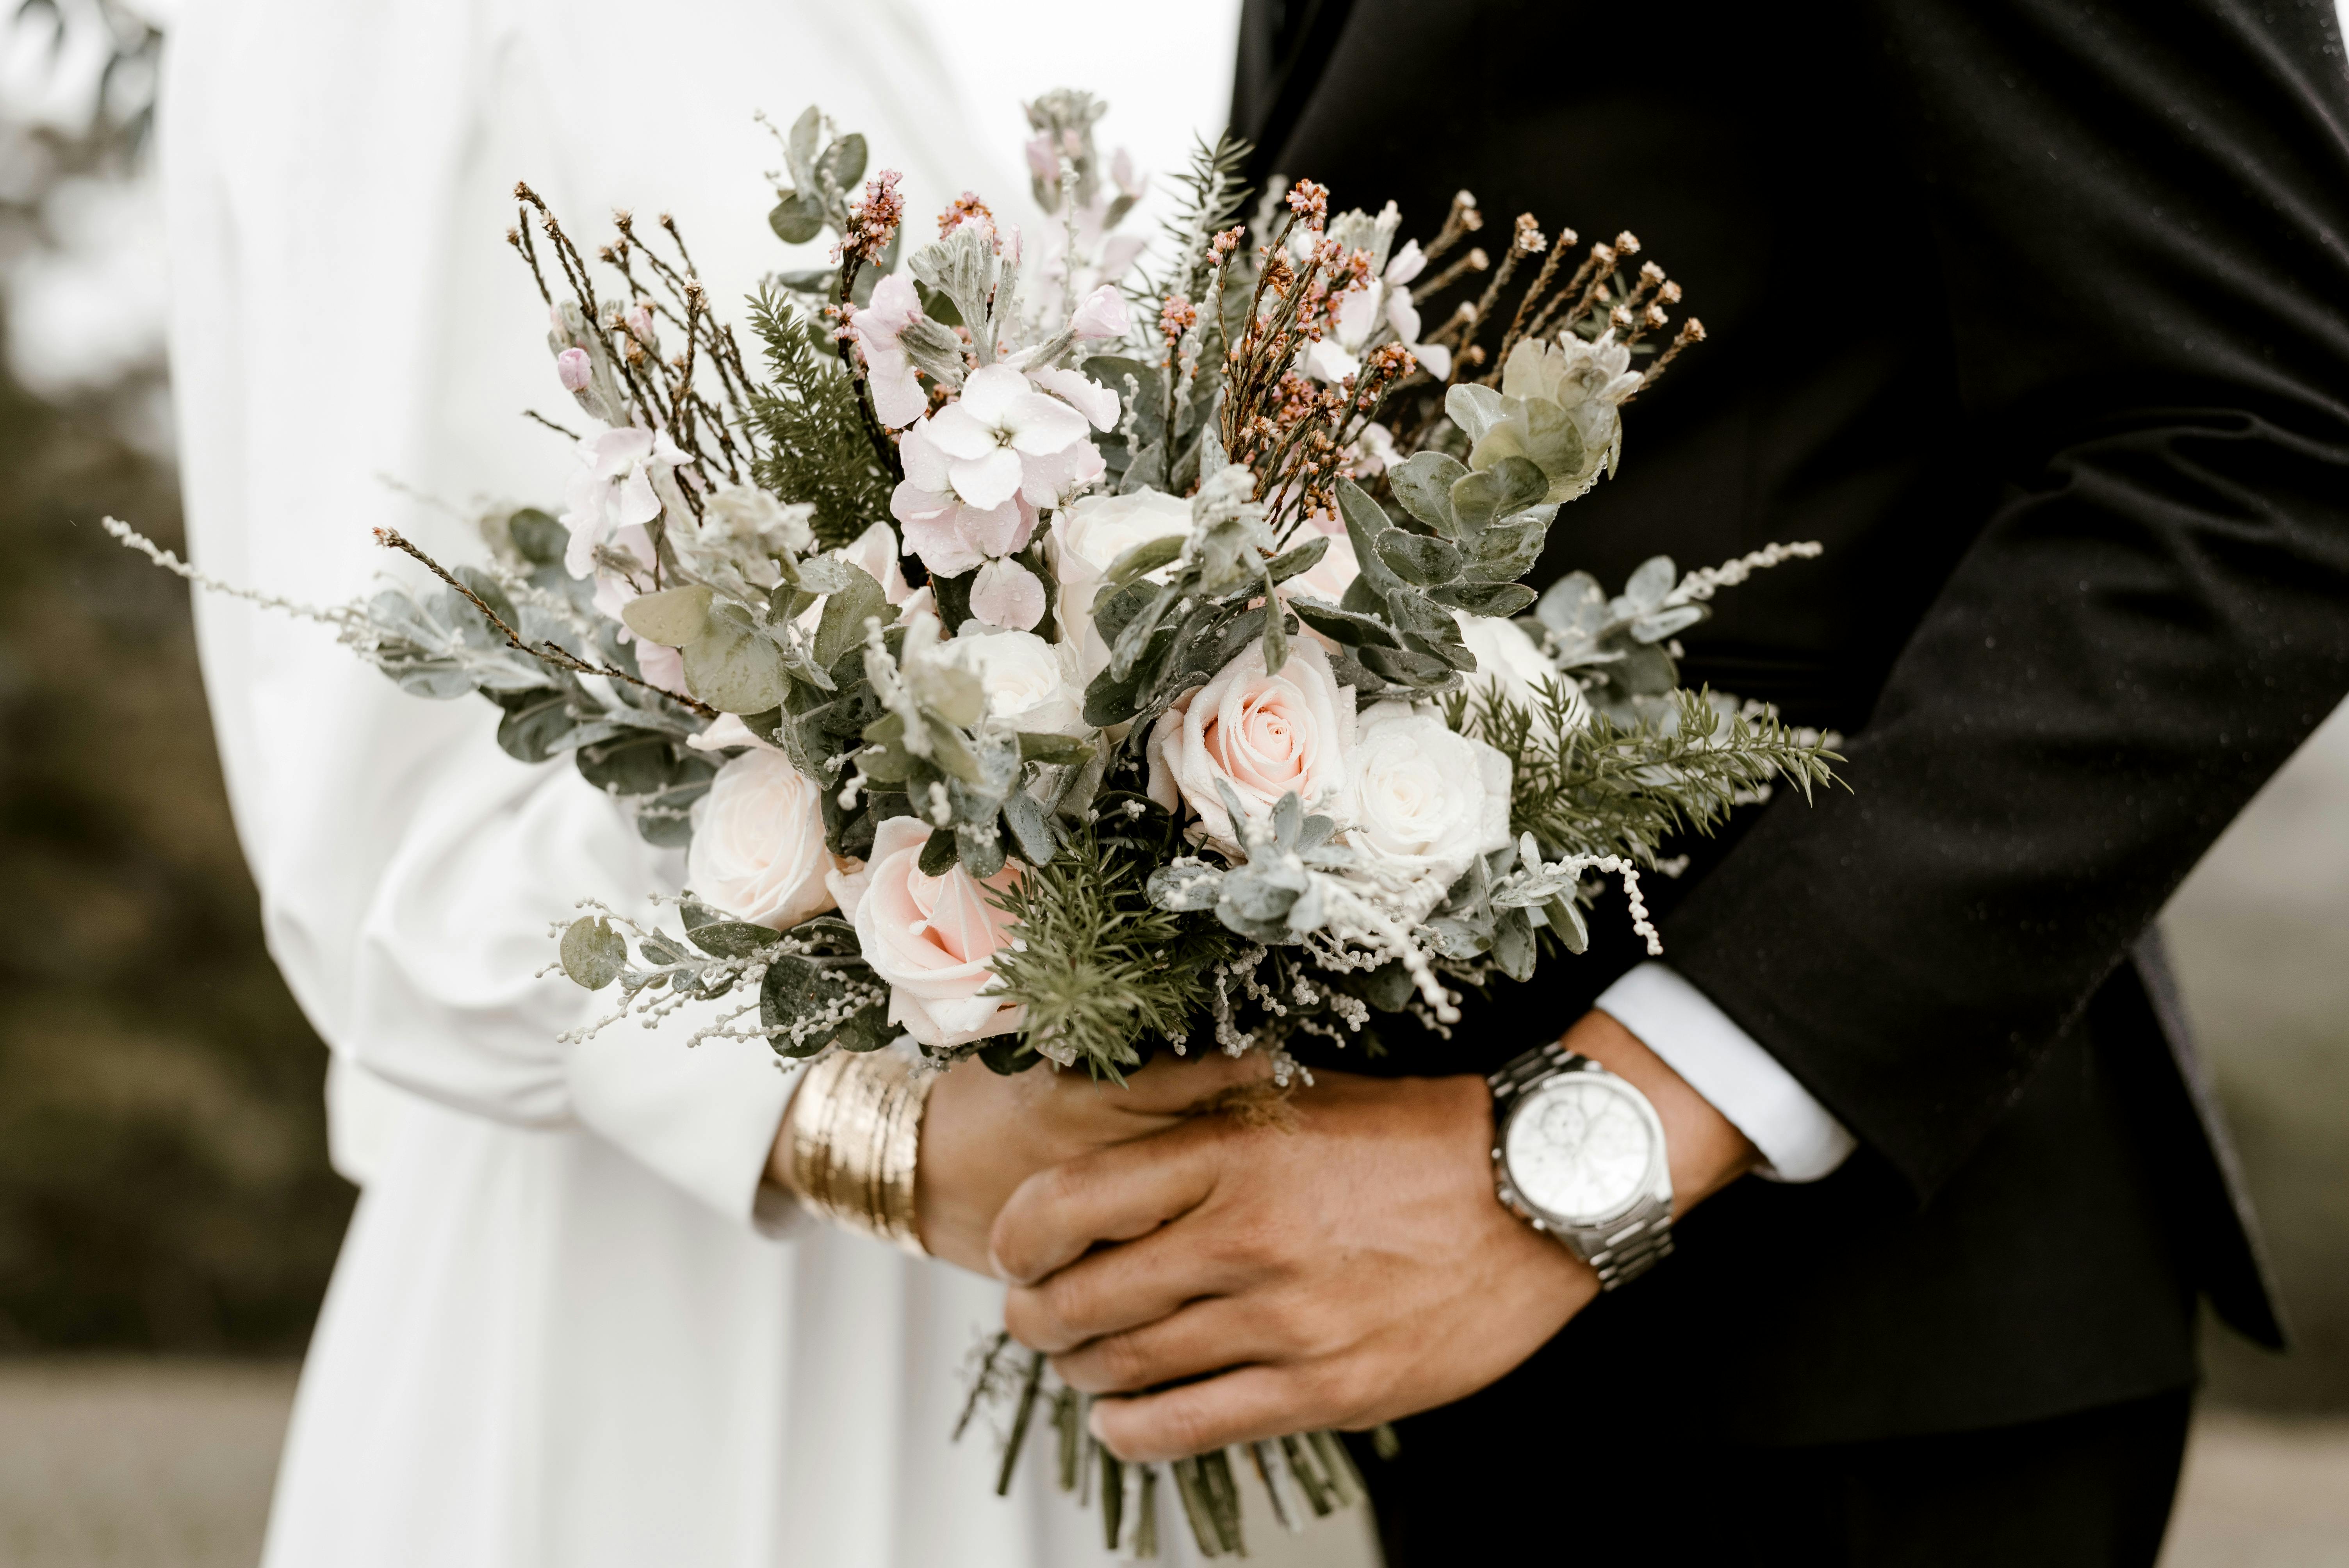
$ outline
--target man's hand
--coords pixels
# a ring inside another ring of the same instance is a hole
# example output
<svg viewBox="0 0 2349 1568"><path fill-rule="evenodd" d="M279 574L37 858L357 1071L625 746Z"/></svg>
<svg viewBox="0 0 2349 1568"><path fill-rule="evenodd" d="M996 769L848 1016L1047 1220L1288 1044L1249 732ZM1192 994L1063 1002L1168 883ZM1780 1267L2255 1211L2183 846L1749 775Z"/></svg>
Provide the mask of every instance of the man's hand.
<svg viewBox="0 0 2349 1568"><path fill-rule="evenodd" d="M931 1254L975 1272L988 1273L988 1231L1006 1199L1032 1173L1107 1146L1172 1128L1195 1103L1268 1076L1268 1064L1253 1055L1237 1061L1217 1052L1189 1060L1163 1056L1129 1076L1126 1088L1093 1079L1086 1072L1040 1066L1009 1077L995 1074L976 1059L967 1059L947 1071L931 1091L923 1119L916 1182L917 1220L922 1243ZM770 1161L767 1179L789 1191L789 1139L797 1099L786 1113Z"/></svg>
<svg viewBox="0 0 2349 1568"><path fill-rule="evenodd" d="M1457 1399L1501 1377L1538 1348L1598 1293L1595 1275L1563 1247L1503 1210L1493 1190L1491 1097L1480 1078L1387 1080L1326 1072L1291 1100L1298 1125L1285 1130L1204 1117L1038 1173L1014 1194L994 1223L997 1268L1017 1283L1007 1302L1007 1326L1023 1344L1053 1353L1056 1371L1076 1388L1118 1398L1093 1406L1094 1434L1128 1460L1168 1460L1233 1442L1325 1427L1361 1428ZM1611 1017L1591 1013L1566 1040L1638 1086L1664 1121L1679 1211L1748 1170L1757 1156L1743 1136Z"/></svg>

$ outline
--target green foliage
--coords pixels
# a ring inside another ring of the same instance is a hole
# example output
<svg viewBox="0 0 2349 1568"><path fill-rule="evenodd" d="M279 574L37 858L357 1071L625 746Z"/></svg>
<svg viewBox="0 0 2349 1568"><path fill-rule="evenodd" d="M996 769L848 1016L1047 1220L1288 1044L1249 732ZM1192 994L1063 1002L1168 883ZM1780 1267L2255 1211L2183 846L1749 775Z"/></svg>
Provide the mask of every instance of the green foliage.
<svg viewBox="0 0 2349 1568"><path fill-rule="evenodd" d="M1658 845L1676 830L1712 831L1741 800L1750 800L1775 778L1794 783L1808 798L1815 788L1837 781L1832 765L1843 759L1821 740L1801 736L1767 713L1733 714L1707 694L1677 690L1665 719L1625 727L1602 713L1580 708L1569 686L1551 682L1535 705L1516 701L1494 688L1450 698L1450 723L1500 750L1512 767L1512 833L1532 832L1548 856L1617 854L1640 864L1654 864Z"/></svg>
<svg viewBox="0 0 2349 1568"><path fill-rule="evenodd" d="M815 509L810 521L821 547L831 549L848 544L874 521L885 519L894 480L880 465L863 423L854 388L836 356L825 325L768 285L752 304L753 321L765 350L769 381L750 393L750 416L762 449L753 468L757 483L787 503L806 502Z"/></svg>
<svg viewBox="0 0 2349 1568"><path fill-rule="evenodd" d="M1006 1000L1026 1008L1026 1039L1044 1052L1123 1083L1123 1072L1145 1059L1141 1046L1153 1037L1182 1038L1206 1007L1208 970L1231 954L1234 944L1211 918L1155 908L1144 888L1149 872L1184 847L1174 818L1136 796L1107 792L1097 801L1101 820L1071 833L1062 851L996 898L1019 923L1019 944L996 955L999 988Z"/></svg>

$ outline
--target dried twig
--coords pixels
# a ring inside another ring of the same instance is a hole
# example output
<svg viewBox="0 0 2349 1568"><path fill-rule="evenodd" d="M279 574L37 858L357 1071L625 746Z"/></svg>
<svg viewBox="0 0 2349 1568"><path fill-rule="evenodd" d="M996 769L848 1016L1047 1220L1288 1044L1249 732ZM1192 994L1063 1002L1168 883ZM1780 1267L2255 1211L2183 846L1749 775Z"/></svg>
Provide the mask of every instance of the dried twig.
<svg viewBox="0 0 2349 1568"><path fill-rule="evenodd" d="M719 711L689 696L669 690L608 665L589 664L554 643L530 644L472 589L394 529L381 528L374 531L378 543L409 555L470 602L514 649L549 665L578 674L597 676L631 684L673 701L704 717L716 719Z"/></svg>

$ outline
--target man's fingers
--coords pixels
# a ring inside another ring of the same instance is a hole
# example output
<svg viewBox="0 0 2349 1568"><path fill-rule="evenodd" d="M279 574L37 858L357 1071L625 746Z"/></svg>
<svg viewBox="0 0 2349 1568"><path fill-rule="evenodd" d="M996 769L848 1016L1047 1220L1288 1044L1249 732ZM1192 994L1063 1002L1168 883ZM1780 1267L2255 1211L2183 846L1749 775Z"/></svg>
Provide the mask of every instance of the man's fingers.
<svg viewBox="0 0 2349 1568"><path fill-rule="evenodd" d="M1253 1274L1234 1258L1205 1255L1176 1231L1158 1233L1094 1253L1030 1285L1013 1285L1005 1297L1005 1327L1030 1348L1061 1353L1106 1336L1122 1334L1164 1317L1195 1302L1243 1289L1254 1282ZM1216 1366L1232 1364L1228 1356Z"/></svg>
<svg viewBox="0 0 2349 1568"><path fill-rule="evenodd" d="M1206 1452L1234 1443L1263 1439L1341 1424L1350 1415L1331 1406L1322 1391L1330 1377L1317 1367L1249 1366L1203 1381L1139 1397L1097 1398L1091 1407L1090 1425L1095 1438L1128 1462L1161 1462Z"/></svg>
<svg viewBox="0 0 2349 1568"><path fill-rule="evenodd" d="M990 1257L998 1275L1016 1283L1031 1283L1077 1260L1096 1243L1127 1241L1143 1235L1194 1207L1214 1189L1218 1163L1215 1157L1218 1125L1200 1120L1077 1158L1031 1175L1016 1190L997 1216L990 1235Z"/></svg>
<svg viewBox="0 0 2349 1568"><path fill-rule="evenodd" d="M1162 1055L1128 1077L1125 1089L1111 1088L1110 1093L1128 1097L1128 1109L1144 1114L1179 1112L1203 1100L1237 1087L1269 1081L1272 1067L1269 1053L1253 1050L1235 1058L1219 1050L1186 1059Z"/></svg>
<svg viewBox="0 0 2349 1568"><path fill-rule="evenodd" d="M1195 1300L1139 1326L1097 1337L1053 1357L1052 1367L1062 1381L1080 1391L1098 1395L1128 1394L1249 1364L1279 1363L1306 1358L1319 1348L1275 1296L1251 1292Z"/></svg>

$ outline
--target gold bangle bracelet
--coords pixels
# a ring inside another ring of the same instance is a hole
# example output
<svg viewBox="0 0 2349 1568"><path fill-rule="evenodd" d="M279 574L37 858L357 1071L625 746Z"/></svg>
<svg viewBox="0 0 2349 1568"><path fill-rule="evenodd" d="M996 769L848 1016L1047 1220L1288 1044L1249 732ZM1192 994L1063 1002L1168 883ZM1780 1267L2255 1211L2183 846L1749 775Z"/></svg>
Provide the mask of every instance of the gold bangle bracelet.
<svg viewBox="0 0 2349 1568"><path fill-rule="evenodd" d="M814 1212L846 1228L896 1244L915 1255L926 1255L919 1238L916 1188L921 1119L936 1076L894 1050L857 1054L834 1052L806 1068L791 1115L790 1176L796 1192Z"/></svg>

